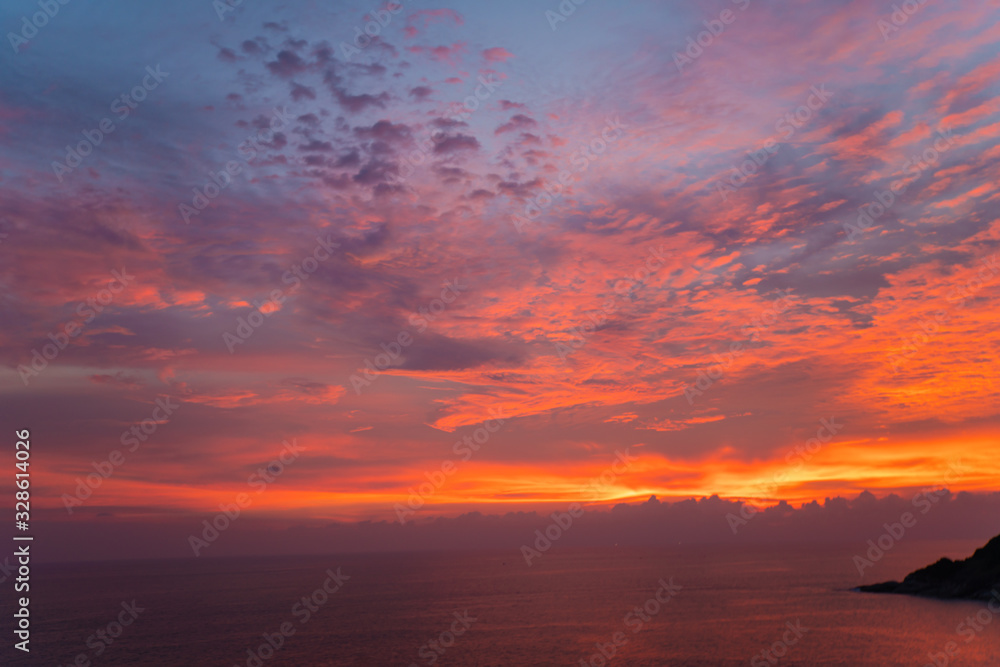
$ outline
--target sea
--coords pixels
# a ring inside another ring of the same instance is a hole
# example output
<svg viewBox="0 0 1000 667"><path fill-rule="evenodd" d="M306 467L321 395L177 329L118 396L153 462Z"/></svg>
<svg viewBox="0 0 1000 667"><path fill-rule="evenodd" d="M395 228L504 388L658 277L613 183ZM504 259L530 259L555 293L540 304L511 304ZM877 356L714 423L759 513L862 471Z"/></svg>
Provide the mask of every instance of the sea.
<svg viewBox="0 0 1000 667"><path fill-rule="evenodd" d="M898 667L1000 666L1000 622L983 602L932 600L852 591L862 580L853 556L865 554L865 544L734 546L678 544L670 547L577 549L554 547L527 562L519 551L435 552L40 564L32 567L30 655L12 650L10 590L2 598L6 630L0 664L236 667L307 666L457 666L594 665L698 667L763 666ZM983 542L900 542L864 574L864 583L902 576L941 557L964 558Z"/></svg>

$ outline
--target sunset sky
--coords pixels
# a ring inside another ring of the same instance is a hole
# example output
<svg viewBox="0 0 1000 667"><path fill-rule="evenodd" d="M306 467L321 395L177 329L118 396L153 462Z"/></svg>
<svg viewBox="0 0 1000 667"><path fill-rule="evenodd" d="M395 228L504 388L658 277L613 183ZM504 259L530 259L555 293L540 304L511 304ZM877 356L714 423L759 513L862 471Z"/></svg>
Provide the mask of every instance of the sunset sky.
<svg viewBox="0 0 1000 667"><path fill-rule="evenodd" d="M340 3L184 0L170 3L69 2L28 40L8 38L0 53L0 304L4 424L32 430L36 512L52 521L77 523L210 514L249 488L256 517L392 521L422 484L433 486L412 520L477 511L489 514L711 496L795 504L868 492L907 497L927 487L980 492L1000 490L1000 333L996 327L1000 288L1000 5L936 0L894 17L892 2L562 2L477 3ZM301 450L258 496L249 479L282 452L287 441ZM64 506L86 476L113 459L113 472L69 513ZM17 33L37 4L11 1L0 9L4 33Z"/></svg>

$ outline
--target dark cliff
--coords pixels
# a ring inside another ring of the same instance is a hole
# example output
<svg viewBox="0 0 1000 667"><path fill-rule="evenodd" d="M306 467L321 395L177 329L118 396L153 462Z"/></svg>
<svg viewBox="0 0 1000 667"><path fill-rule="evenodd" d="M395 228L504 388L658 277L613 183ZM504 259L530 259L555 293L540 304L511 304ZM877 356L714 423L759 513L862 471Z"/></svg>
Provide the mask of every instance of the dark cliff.
<svg viewBox="0 0 1000 667"><path fill-rule="evenodd" d="M1000 599L1000 536L996 536L967 559L956 561L944 558L931 565L915 571L906 576L902 582L894 581L862 586L857 589L863 592L905 594L946 599L968 599L985 600L994 598L994 589Z"/></svg>

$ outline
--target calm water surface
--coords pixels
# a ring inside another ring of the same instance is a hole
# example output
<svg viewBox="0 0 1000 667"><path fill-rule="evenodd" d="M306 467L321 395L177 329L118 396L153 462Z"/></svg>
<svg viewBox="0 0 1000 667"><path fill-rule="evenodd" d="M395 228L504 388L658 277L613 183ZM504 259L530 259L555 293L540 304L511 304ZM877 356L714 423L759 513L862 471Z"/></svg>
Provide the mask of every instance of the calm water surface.
<svg viewBox="0 0 1000 667"><path fill-rule="evenodd" d="M528 567L517 551L466 553L163 561L37 566L32 572L32 652L29 660L14 659L16 664L70 665L82 653L93 665L240 666L304 665L449 666L604 664L598 645L610 654L617 632L619 644L608 664L661 666L812 665L855 667L924 666L952 642L958 651L946 664L956 666L1000 666L1000 618L959 635L960 623L986 608L982 603L937 601L849 592L860 580L851 559L858 547L777 546L749 548L680 546L676 547L587 550L552 549ZM900 543L864 580L894 579L943 555L965 557L980 543ZM95 632L116 620L124 602L135 601L144 611L110 645L97 639ZM316 595L307 622L301 599L312 595L337 568L350 578L322 604ZM272 655L265 648L263 661L248 654L284 625L295 630ZM681 588L664 604L654 601L661 579ZM786 638L795 642L778 646L769 663L761 653ZM9 596L4 596L4 617L10 619Z"/></svg>

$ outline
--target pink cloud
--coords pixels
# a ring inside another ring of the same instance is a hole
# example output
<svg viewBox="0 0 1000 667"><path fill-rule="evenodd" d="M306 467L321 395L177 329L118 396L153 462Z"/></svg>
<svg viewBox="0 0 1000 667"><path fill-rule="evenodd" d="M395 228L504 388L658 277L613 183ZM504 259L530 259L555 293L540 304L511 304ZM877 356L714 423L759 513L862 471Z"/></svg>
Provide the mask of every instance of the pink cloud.
<svg viewBox="0 0 1000 667"><path fill-rule="evenodd" d="M433 47L412 46L407 48L408 51L415 54L424 54L429 55L432 60L439 62L445 62L457 66L460 60L461 54L466 51L466 42L456 42L450 46L444 45Z"/></svg>
<svg viewBox="0 0 1000 667"><path fill-rule="evenodd" d="M415 37L422 30L433 24L453 21L455 25L463 25L464 21L461 14L451 9L438 9L436 10L420 10L407 17L406 23L405 34L409 37Z"/></svg>
<svg viewBox="0 0 1000 667"><path fill-rule="evenodd" d="M483 57L489 62L505 62L510 58L514 57L512 53L501 47L493 47L482 51Z"/></svg>

